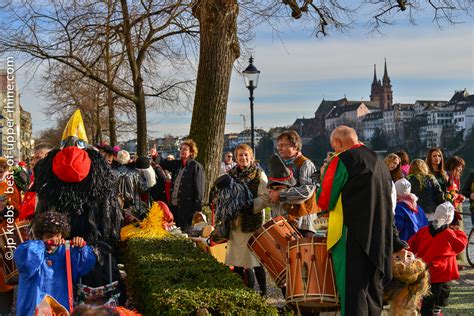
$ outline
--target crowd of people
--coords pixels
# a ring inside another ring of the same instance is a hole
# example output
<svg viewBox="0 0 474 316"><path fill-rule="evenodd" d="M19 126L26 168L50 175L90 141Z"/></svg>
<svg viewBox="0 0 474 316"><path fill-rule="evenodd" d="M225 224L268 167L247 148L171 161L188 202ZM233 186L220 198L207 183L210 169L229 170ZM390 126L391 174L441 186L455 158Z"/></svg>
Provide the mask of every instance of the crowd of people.
<svg viewBox="0 0 474 316"><path fill-rule="evenodd" d="M460 181L466 162L456 155L445 162L440 148L431 148L425 158L410 161L405 151L392 153L381 159L360 141L354 129L341 125L331 133L330 144L333 149L319 168L301 152L303 140L295 131L285 131L277 139L277 151L270 159L268 176L255 158L252 148L245 144L238 145L233 152L225 152L214 194L233 200L226 205L226 215L219 218L228 242L225 262L251 287L258 283L261 295L267 296L267 283L265 269L247 246L248 241L265 220L265 210L271 208L271 217L283 216L305 237L315 236L319 212L328 211L327 247L333 256L336 282L340 297L342 315L381 315L384 287L392 280L392 261L394 257L408 259L409 250L425 261L431 273L431 295L423 299L422 315L436 315L447 302L450 281L459 277L456 257L465 247L467 239L462 229L462 203L465 198L471 199L471 213L474 209L474 177L472 172L463 187ZM12 169L5 158L0 158L0 207L3 211L3 227L12 223L7 217L9 210L14 210L15 223L31 219L34 238L17 246L14 257L19 274L16 315L30 315L47 294L69 309L65 264L57 259L66 252L65 238L70 239L73 284L95 271L94 280L103 278L106 285L109 276L101 276L96 267L105 255L90 247L105 242L110 246L115 267L120 257L118 247L120 227L145 219L154 201L161 201L168 205L176 223L183 233L190 231L195 213L202 212L205 201L206 178L203 166L196 159L199 150L192 139L185 140L180 146L179 160L170 155L164 157L153 147L147 157L131 157L129 152L103 143L89 146L85 134L65 134L59 150L47 144L37 145L29 166L21 162ZM10 313L14 304L13 288L5 270L0 269L0 315ZM123 284L117 286L121 295L118 304L123 304L126 298ZM114 280L121 284L120 275L114 269Z"/></svg>

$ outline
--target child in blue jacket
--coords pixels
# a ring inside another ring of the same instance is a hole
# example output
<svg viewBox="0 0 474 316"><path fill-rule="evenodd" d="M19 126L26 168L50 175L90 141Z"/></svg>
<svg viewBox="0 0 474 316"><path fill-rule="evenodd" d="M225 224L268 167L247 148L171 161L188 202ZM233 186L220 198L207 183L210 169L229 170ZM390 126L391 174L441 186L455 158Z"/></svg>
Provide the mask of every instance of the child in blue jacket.
<svg viewBox="0 0 474 316"><path fill-rule="evenodd" d="M14 259L19 272L19 281L16 310L18 316L27 316L34 315L35 309L45 295L50 295L69 310L65 247L63 238L68 236L70 227L67 215L55 212L45 212L37 215L33 224L34 235L40 240L29 240L19 245L14 254ZM92 248L85 245L84 239L80 237L74 237L71 241L71 256L72 276L74 284L82 276L88 273L94 266L96 262L96 257Z"/></svg>

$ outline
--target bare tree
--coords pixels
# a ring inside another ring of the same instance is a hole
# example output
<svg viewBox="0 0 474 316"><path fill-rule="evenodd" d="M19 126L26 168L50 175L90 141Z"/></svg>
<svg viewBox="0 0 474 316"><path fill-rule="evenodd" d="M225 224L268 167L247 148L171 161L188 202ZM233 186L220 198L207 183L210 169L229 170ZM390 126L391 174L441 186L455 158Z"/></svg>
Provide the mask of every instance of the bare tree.
<svg viewBox="0 0 474 316"><path fill-rule="evenodd" d="M148 97L158 98L154 105L175 101L175 105L184 105L180 102L189 100L185 95L190 93L193 80L188 79L190 71L175 71L188 61L186 54L188 48L185 43L193 43L197 28L196 20L190 18L189 4L184 1L166 0L162 1L144 0L140 1L112 0L73 0L69 1L51 0L46 3L31 0L19 1L7 1L2 6L10 19L6 18L0 24L0 53L15 52L42 60L54 61L66 65L82 75L108 88L107 96L112 137L115 130L114 123L114 108L110 106L115 94L134 103L137 130L138 154L143 155L147 152L146 144L147 138L146 103ZM121 58L126 62L120 63Z"/></svg>

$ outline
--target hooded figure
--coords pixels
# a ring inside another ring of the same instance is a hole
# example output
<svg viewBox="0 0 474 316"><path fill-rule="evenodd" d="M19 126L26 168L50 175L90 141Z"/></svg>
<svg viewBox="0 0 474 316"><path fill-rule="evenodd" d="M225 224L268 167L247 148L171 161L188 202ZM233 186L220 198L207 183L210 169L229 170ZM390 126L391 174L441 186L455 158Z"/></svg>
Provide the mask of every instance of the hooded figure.
<svg viewBox="0 0 474 316"><path fill-rule="evenodd" d="M52 210L58 212L68 214L71 228L71 237L79 236L84 238L89 244L99 240L110 242L118 241L119 231L123 217L117 202L115 186L115 178L111 171L110 167L99 153L87 144L88 142L80 110L76 110L68 122L63 133L60 149L54 149L35 166L35 184L34 189L37 193L38 201L36 212L40 213Z"/></svg>
<svg viewBox="0 0 474 316"><path fill-rule="evenodd" d="M404 178L403 178L395 182L395 186L397 194L397 200L394 217L396 226L399 233L399 237L403 240L407 241L421 228L428 225L428 220L421 206L417 204L418 197L411 193L411 183Z"/></svg>
<svg viewBox="0 0 474 316"><path fill-rule="evenodd" d="M441 309L448 305L448 299L450 291L450 287L449 282L460 277L456 256L464 250L467 244L467 235L457 226L450 226L454 216L454 206L449 202L444 202L436 207L434 214L434 219L429 226L420 229L409 241L410 249L416 256L421 258L429 268L430 273L431 291L432 294L423 299L421 315L441 315Z"/></svg>

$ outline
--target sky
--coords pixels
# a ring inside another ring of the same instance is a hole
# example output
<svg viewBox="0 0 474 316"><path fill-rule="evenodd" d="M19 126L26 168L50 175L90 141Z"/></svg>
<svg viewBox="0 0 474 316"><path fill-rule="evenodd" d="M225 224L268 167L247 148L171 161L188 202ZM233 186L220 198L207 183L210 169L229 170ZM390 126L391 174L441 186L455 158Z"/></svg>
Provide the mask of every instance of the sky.
<svg viewBox="0 0 474 316"><path fill-rule="evenodd" d="M385 58L392 84L394 103L413 103L417 100L449 100L455 91L466 88L470 93L474 93L474 23L467 18L468 23L449 25L441 29L431 22L429 12L418 21L419 25L410 25L402 19L399 23L382 28L383 34L371 33L366 25L355 26L352 30L344 34L333 32L323 38L316 38L307 30L299 30L297 26L288 25L278 36L265 27L259 27L250 45L254 56L254 64L261 72L259 84L255 92L254 111L255 127L267 130L272 127L290 125L298 118L311 118L322 100L335 100L345 97L351 100L369 100L374 64L376 64L378 78L382 78ZM246 117L246 128L250 127L249 93L238 70L234 68L229 93L226 133L242 131L244 127L242 115ZM42 113L48 102L39 95L37 77L26 83L27 76L20 71L17 77L20 88L22 106L32 114L34 133L56 124ZM165 134L188 135L192 115L190 111L174 112L148 111L149 136L159 137ZM247 62L242 59L237 67L246 68Z"/></svg>

